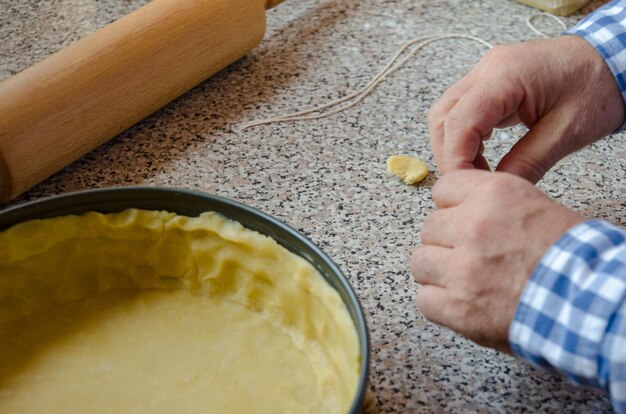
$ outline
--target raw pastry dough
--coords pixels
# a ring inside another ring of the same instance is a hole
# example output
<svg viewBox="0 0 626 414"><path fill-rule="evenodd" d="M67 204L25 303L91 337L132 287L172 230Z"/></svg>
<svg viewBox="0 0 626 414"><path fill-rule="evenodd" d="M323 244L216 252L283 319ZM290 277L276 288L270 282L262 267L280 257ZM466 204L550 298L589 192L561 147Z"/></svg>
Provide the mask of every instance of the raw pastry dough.
<svg viewBox="0 0 626 414"><path fill-rule="evenodd" d="M272 239L246 229L239 224L212 212L191 219L166 212L132 210L106 215L98 213L27 222L0 233L0 412L38 413L43 412L83 413L116 412L184 413L299 412L345 413L353 400L359 376L360 356L356 331L342 299L307 261L285 250Z"/></svg>
<svg viewBox="0 0 626 414"><path fill-rule="evenodd" d="M388 172L402 179L407 184L414 184L420 182L428 175L429 171L425 163L416 158L404 155L392 155L387 160L387 164Z"/></svg>

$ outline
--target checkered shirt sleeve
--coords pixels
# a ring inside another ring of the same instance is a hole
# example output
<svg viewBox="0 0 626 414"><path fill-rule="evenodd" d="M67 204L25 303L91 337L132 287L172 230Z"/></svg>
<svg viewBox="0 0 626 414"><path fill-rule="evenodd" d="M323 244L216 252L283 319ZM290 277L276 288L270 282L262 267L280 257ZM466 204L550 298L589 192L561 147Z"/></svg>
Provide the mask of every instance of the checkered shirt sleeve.
<svg viewBox="0 0 626 414"><path fill-rule="evenodd" d="M580 36L596 48L596 49L605 60L616 80L622 94L624 100L626 103L626 0L613 0L589 15L575 26L565 31L564 34L571 34ZM626 122L616 131L622 131L626 129Z"/></svg>
<svg viewBox="0 0 626 414"><path fill-rule="evenodd" d="M593 220L575 226L546 252L523 290L518 307L509 331L509 340L515 354L540 368L561 372L576 383L596 386L610 393L615 411L626 414L626 230L599 220Z"/></svg>

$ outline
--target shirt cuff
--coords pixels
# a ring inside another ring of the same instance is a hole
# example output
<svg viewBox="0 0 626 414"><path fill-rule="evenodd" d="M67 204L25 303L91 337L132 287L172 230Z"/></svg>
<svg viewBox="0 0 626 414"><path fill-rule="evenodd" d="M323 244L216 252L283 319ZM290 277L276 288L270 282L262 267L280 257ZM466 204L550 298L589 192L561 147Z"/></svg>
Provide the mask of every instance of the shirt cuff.
<svg viewBox="0 0 626 414"><path fill-rule="evenodd" d="M577 383L597 386L610 392L614 400L614 407L620 412L626 412L626 230L599 220L592 220L575 226L566 233L546 252L523 290L517 310L509 330L509 340L514 353L519 357L542 369L556 370Z"/></svg>
<svg viewBox="0 0 626 414"><path fill-rule="evenodd" d="M593 46L604 59L612 73L617 83L622 95L624 101L626 104L626 0L617 0L609 3L592 13L575 26L565 31L564 34L576 35L581 37ZM614 132L618 132L626 130L626 119L623 124Z"/></svg>

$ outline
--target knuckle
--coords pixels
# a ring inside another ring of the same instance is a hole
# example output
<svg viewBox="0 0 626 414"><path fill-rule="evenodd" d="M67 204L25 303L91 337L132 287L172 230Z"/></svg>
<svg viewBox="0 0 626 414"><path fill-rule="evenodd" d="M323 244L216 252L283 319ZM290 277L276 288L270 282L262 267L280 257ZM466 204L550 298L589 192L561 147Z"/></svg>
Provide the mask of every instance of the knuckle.
<svg viewBox="0 0 626 414"><path fill-rule="evenodd" d="M483 183L483 190L490 199L500 197L503 195L509 194L517 189L519 185L519 178L512 175L506 174L494 174L491 179L487 180Z"/></svg>
<svg viewBox="0 0 626 414"><path fill-rule="evenodd" d="M432 105L428 111L427 116L428 125L432 126L436 125L441 122L444 116L444 112L443 107L444 107L444 103L443 99L440 99Z"/></svg>
<svg viewBox="0 0 626 414"><path fill-rule="evenodd" d="M411 257L411 271L416 282L420 284L428 284L428 281L435 277L436 277L436 270L434 265L427 252L424 248L416 248Z"/></svg>
<svg viewBox="0 0 626 414"><path fill-rule="evenodd" d="M439 210L434 210L428 215L424 221L422 228L422 231L427 230L425 231L429 231L434 227L435 227L438 220L439 215L441 214Z"/></svg>
<svg viewBox="0 0 626 414"><path fill-rule="evenodd" d="M454 318L456 321L457 331L467 336L474 330L474 326L477 316L475 307L472 304L472 297L464 293L462 296L454 298Z"/></svg>
<svg viewBox="0 0 626 414"><path fill-rule="evenodd" d="M419 275L419 269L422 265L424 261L423 260L423 248L419 248L414 249L411 256L410 261L411 270L415 278L418 279Z"/></svg>
<svg viewBox="0 0 626 414"><path fill-rule="evenodd" d="M433 243L437 230L439 227L438 211L435 211L425 220L421 230L420 237L423 245L429 245Z"/></svg>
<svg viewBox="0 0 626 414"><path fill-rule="evenodd" d="M449 175L443 175L438 179L432 187L431 191L431 195L433 200L435 202L441 198L441 194L443 194L447 186L448 178L449 180ZM430 216L426 219L425 226L428 219L429 221ZM431 213L431 217L432 215L434 213Z"/></svg>
<svg viewBox="0 0 626 414"><path fill-rule="evenodd" d="M454 140L464 147L469 145L471 147L478 144L484 135L488 135L482 129L473 123L469 123L467 116L467 105L462 106L457 106L451 110L443 121L443 128L446 136L454 137Z"/></svg>
<svg viewBox="0 0 626 414"><path fill-rule="evenodd" d="M465 232L465 237L468 241L474 245L483 241L488 232L490 225L490 221L488 216L480 214L482 215L475 215L472 219L467 222ZM469 261L466 264L466 269L469 270L474 268L473 262Z"/></svg>
<svg viewBox="0 0 626 414"><path fill-rule="evenodd" d="M458 114L459 110L458 111L458 107L455 107L450 110L445 118L442 122L443 127L444 131L448 132L455 129L456 126L458 125L461 118Z"/></svg>
<svg viewBox="0 0 626 414"><path fill-rule="evenodd" d="M476 286L474 282L478 280L480 275L482 271L482 265L479 260L472 257L467 257L463 260L463 264L461 272L461 276L467 284L466 290L465 288L464 291L468 298L470 303L474 301L478 295L478 291L480 288L480 286Z"/></svg>

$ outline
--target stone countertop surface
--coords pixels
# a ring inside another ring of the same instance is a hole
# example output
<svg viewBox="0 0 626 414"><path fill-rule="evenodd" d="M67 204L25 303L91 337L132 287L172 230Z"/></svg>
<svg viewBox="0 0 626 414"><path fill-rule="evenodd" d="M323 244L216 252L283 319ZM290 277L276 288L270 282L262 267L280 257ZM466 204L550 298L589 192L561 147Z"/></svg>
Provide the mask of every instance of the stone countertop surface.
<svg viewBox="0 0 626 414"><path fill-rule="evenodd" d="M575 387L558 376L540 372L515 359L478 346L456 334L426 321L413 304L418 286L407 268L411 249L419 243L420 228L433 207L430 190L438 176L429 147L425 112L447 87L470 69L485 51L484 45L465 40L445 40L429 45L356 107L326 119L259 126L235 134L230 128L245 121L287 113L341 97L368 82L402 44L414 37L446 32L470 34L497 45L535 38L524 22L536 10L509 0L289 0L267 13L268 28L264 41L252 52L159 111L8 204L12 206L46 196L94 188L140 185L178 187L226 196L265 211L307 235L339 265L351 283L365 311L371 337L371 370L369 386L380 412L606 412L611 406L603 393ZM5 78L144 4L146 0L0 0L0 78ZM586 215L626 226L626 142L622 133L603 140L567 158L546 175L539 187L557 201ZM419 186L408 186L386 173L386 157L400 153L419 156L434 170ZM500 158L524 130L519 127L497 131L487 144L486 155L492 160ZM560 31L554 21L541 19L536 24L554 35ZM570 26L598 4L563 20Z"/></svg>

